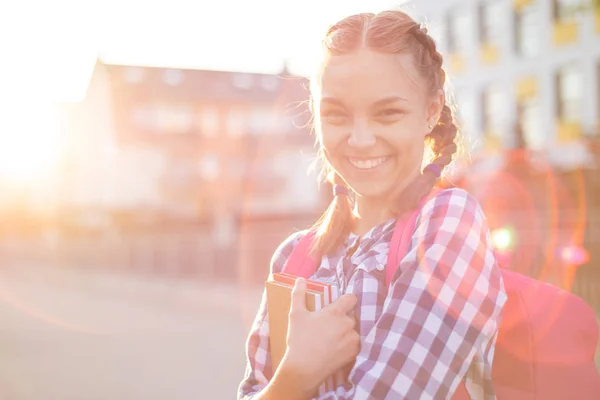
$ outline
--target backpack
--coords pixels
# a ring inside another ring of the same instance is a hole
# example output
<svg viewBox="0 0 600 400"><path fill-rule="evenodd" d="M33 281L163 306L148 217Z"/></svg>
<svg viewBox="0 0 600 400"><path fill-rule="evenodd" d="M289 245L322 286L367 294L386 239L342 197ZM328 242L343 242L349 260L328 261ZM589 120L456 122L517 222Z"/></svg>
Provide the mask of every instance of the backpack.
<svg viewBox="0 0 600 400"><path fill-rule="evenodd" d="M501 273L508 298L504 306L495 349L492 373L495 391L498 399L522 400L547 399L600 400L600 377L594 362L598 341L599 328L593 309L580 298L569 292L518 273L502 268ZM397 221L390 244L386 269L386 283L390 284L394 273L410 244L421 207L410 215ZM318 262L309 255L315 232L307 232L294 247L284 268L287 273L309 279L318 268ZM470 399L463 381L453 395L452 400Z"/></svg>

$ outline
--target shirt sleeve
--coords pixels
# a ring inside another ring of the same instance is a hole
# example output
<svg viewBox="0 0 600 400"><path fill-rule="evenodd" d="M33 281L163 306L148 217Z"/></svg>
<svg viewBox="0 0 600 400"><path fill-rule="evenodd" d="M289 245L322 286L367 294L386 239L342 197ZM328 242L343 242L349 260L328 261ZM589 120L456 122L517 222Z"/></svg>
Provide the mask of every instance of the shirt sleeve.
<svg viewBox="0 0 600 400"><path fill-rule="evenodd" d="M253 323L250 330L246 344L246 369L244 377L238 388L238 400L250 400L264 388L272 378L273 374L270 357L269 328L268 315L266 301L266 291L263 290L261 302ZM303 230L292 235L282 242L275 251L271 259L270 268L270 272L281 272L294 247L305 233Z"/></svg>
<svg viewBox="0 0 600 400"><path fill-rule="evenodd" d="M379 319L364 338L354 366L349 375L347 384L321 396L321 400L372 399L449 399L464 377L481 381L475 386L466 384L471 395L477 393L477 398L495 398L490 376L472 377L474 370L491 375L490 368L482 368L472 361L476 353L487 355L494 344L501 313L506 297L499 269L496 262L485 217L477 201L464 190L450 189L442 192L429 201L423 208L417 222L410 247L395 273Z"/></svg>

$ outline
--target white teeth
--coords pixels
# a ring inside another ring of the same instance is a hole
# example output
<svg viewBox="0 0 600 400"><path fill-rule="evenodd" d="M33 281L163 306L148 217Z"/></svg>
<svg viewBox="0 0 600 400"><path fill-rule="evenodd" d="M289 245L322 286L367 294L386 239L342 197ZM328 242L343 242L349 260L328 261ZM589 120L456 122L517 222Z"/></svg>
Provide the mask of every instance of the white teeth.
<svg viewBox="0 0 600 400"><path fill-rule="evenodd" d="M387 157L379 157L381 158L367 159L355 159L349 158L349 162L355 167L359 169L371 169L376 167L384 163L387 159Z"/></svg>

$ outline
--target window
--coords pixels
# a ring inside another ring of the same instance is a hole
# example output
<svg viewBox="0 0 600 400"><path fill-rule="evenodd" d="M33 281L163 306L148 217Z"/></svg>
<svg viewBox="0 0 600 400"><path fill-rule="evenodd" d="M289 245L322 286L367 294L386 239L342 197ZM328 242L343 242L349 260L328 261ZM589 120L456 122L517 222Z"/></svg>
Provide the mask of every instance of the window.
<svg viewBox="0 0 600 400"><path fill-rule="evenodd" d="M555 47L574 43L578 40L579 34L577 15L584 10L588 13L589 7L589 0L553 0L552 4L553 8L552 10L554 22L553 27L553 39Z"/></svg>
<svg viewBox="0 0 600 400"><path fill-rule="evenodd" d="M482 97L483 117L484 132L488 135L491 135L498 138L502 137L506 128L504 124L506 120L506 105L507 103L504 91L499 86L491 86L486 90L485 90Z"/></svg>
<svg viewBox="0 0 600 400"><path fill-rule="evenodd" d="M519 109L518 113L520 116L521 121L520 121L524 139L528 148L535 150L543 149L546 139L543 135L540 123L540 105L537 97L530 97L532 98L523 99L519 104Z"/></svg>
<svg viewBox="0 0 600 400"><path fill-rule="evenodd" d="M502 37L502 20L498 17L502 15L502 3L497 0L492 1L488 1L481 3L479 10L479 35L480 43L483 44L495 43L499 37Z"/></svg>
<svg viewBox="0 0 600 400"><path fill-rule="evenodd" d="M246 120L245 115L242 109L238 108L230 108L227 113L227 124L226 128L227 134L234 137L238 137L243 135L246 128Z"/></svg>
<svg viewBox="0 0 600 400"><path fill-rule="evenodd" d="M286 134L294 129L294 122L290 114L284 110L280 110L277 116L277 120L278 124L277 127L277 134Z"/></svg>
<svg viewBox="0 0 600 400"><path fill-rule="evenodd" d="M128 83L135 84L140 83L144 80L145 74L145 70L139 67L126 67L123 72L125 81Z"/></svg>
<svg viewBox="0 0 600 400"><path fill-rule="evenodd" d="M260 81L261 87L265 90L272 92L276 91L279 87L279 79L277 76L271 75L266 75L262 77Z"/></svg>
<svg viewBox="0 0 600 400"><path fill-rule="evenodd" d="M578 67L573 65L569 65L561 69L556 76L557 117L561 122L570 123L576 123L581 121L582 93L582 81L581 73Z"/></svg>
<svg viewBox="0 0 600 400"><path fill-rule="evenodd" d="M216 137L220 128L220 118L219 111L216 107L210 106L205 106L200 109L197 116L197 126L200 133L201 134L207 137Z"/></svg>
<svg viewBox="0 0 600 400"><path fill-rule="evenodd" d="M217 179L219 175L220 171L220 166L219 159L216 155L212 154L206 154L201 160L199 165L199 169L200 173L205 180L209 181L213 181Z"/></svg>
<svg viewBox="0 0 600 400"><path fill-rule="evenodd" d="M253 86L254 82L253 76L249 74L245 73L236 73L231 76L233 86L238 89L244 90L248 90L249 89Z"/></svg>
<svg viewBox="0 0 600 400"><path fill-rule="evenodd" d="M166 106L158 107L156 111L156 129L161 132L166 133L187 133L191 129L193 120L191 108L186 106L176 106Z"/></svg>
<svg viewBox="0 0 600 400"><path fill-rule="evenodd" d="M516 36L516 50L519 55L526 57L536 56L539 54L540 38L539 14L534 4L522 8L516 11L515 18Z"/></svg>
<svg viewBox="0 0 600 400"><path fill-rule="evenodd" d="M447 47L448 52L453 53L458 53L463 51L466 49L469 36L469 25L468 17L464 11L453 11L448 16L448 24Z"/></svg>
<svg viewBox="0 0 600 400"><path fill-rule="evenodd" d="M596 71L597 69L596 76L597 82L596 99L596 103L597 107L595 120L596 122L596 126L595 130L594 135L600 137L600 60L597 64Z"/></svg>
<svg viewBox="0 0 600 400"><path fill-rule="evenodd" d="M133 124L138 127L145 130L152 130L156 128L156 115L150 107L139 105L133 107L131 117Z"/></svg>
<svg viewBox="0 0 600 400"><path fill-rule="evenodd" d="M476 129L477 107L478 101L476 101L476 96L471 92L463 90L455 90L455 102L457 105L456 115L455 116L461 128L461 132L464 136L464 139L470 141L469 146L479 147L481 143L481 136L475 136L476 132L480 132L480 130Z"/></svg>
<svg viewBox="0 0 600 400"><path fill-rule="evenodd" d="M582 0L553 0L553 16L555 21L560 22L564 22L573 21L576 11L580 9L584 5Z"/></svg>
<svg viewBox="0 0 600 400"><path fill-rule="evenodd" d="M182 83L184 78L184 76L183 71L175 69L168 69L163 72L163 81L168 85L172 86L176 86Z"/></svg>
<svg viewBox="0 0 600 400"><path fill-rule="evenodd" d="M252 110L250 116L249 121L249 125L250 133L254 135L259 135L269 133L271 133L273 126L273 120L274 116L272 111L270 107L259 107Z"/></svg>
<svg viewBox="0 0 600 400"><path fill-rule="evenodd" d="M192 127L192 112L191 107L174 105L159 105L145 106L135 106L132 110L132 122L141 129L163 133L186 133L190 131Z"/></svg>

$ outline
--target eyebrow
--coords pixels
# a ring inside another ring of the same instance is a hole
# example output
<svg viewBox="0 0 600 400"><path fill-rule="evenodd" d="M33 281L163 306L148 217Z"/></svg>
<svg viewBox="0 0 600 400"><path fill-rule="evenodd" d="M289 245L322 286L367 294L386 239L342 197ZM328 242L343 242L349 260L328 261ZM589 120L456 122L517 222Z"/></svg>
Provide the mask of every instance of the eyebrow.
<svg viewBox="0 0 600 400"><path fill-rule="evenodd" d="M374 107L378 107L399 101L407 102L408 100L402 97L398 96L391 96L380 99L373 104ZM344 106L344 104L340 100L333 97L324 97L321 99L321 103L328 103L333 105Z"/></svg>

